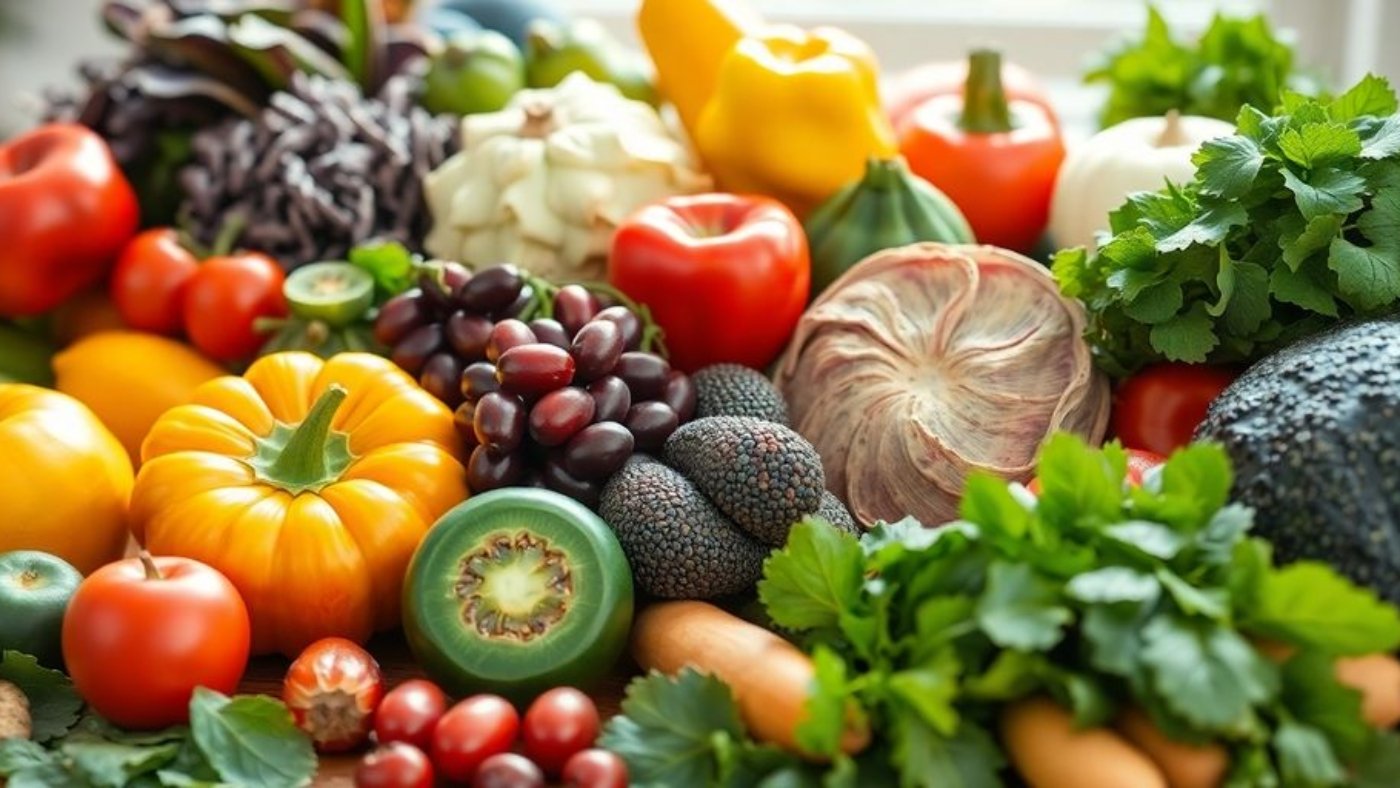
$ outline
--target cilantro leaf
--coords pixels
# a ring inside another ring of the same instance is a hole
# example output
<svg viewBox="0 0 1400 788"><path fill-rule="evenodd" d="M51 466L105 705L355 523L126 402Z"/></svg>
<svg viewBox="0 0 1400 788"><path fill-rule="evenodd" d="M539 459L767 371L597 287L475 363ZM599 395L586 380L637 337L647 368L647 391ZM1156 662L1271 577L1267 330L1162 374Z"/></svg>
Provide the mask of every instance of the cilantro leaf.
<svg viewBox="0 0 1400 788"><path fill-rule="evenodd" d="M954 651L948 647L939 651L935 657L927 663L892 673L889 677L889 690L910 710L942 736L954 736L961 720L954 704L961 689L959 682L961 667Z"/></svg>
<svg viewBox="0 0 1400 788"><path fill-rule="evenodd" d="M1344 217L1337 214L1326 214L1315 217L1305 223L1299 222L1301 228L1294 236L1286 233L1280 235L1278 244L1283 254L1283 259L1289 269L1295 272L1308 256L1328 248L1330 244L1340 233L1344 223Z"/></svg>
<svg viewBox="0 0 1400 788"><path fill-rule="evenodd" d="M196 689L190 704L190 725L192 738L224 782L252 784L274 788L285 786L292 788L305 784L316 773L317 761L310 739L295 725L287 708L271 697L250 695L231 698L202 687Z"/></svg>
<svg viewBox="0 0 1400 788"><path fill-rule="evenodd" d="M1121 485L1126 469L1126 460L1119 451L1095 452L1075 437L1062 433L1051 436L1042 448L1038 466L1038 478L1041 488L1037 510L1047 521L1065 524L1095 518L1109 523L1118 519L1122 501Z"/></svg>
<svg viewBox="0 0 1400 788"><path fill-rule="evenodd" d="M1391 186L1378 190L1372 200L1371 209L1364 213L1357 221L1358 228L1373 245L1393 244L1400 235L1400 187Z"/></svg>
<svg viewBox="0 0 1400 788"><path fill-rule="evenodd" d="M820 520L808 518L792 527L786 546L769 557L764 563L764 577L758 588L760 598L774 623L793 630L806 630L837 627L843 613L852 609L858 602L864 567L864 553L858 540Z"/></svg>
<svg viewBox="0 0 1400 788"><path fill-rule="evenodd" d="M1380 246L1360 247L1343 238L1336 238L1330 246L1329 266L1336 272L1341 296L1360 310L1376 310L1400 297L1400 244Z"/></svg>
<svg viewBox="0 0 1400 788"><path fill-rule="evenodd" d="M1328 565L1316 562L1299 562L1264 574L1254 606L1243 611L1242 626L1252 633L1340 655L1359 655L1400 649L1400 612L1380 600L1373 591L1354 585L1339 575Z"/></svg>
<svg viewBox="0 0 1400 788"><path fill-rule="evenodd" d="M847 676L847 666L835 652L824 646L817 646L812 655L815 676L813 689L804 708L806 717L796 731L797 742L806 750L815 754L834 755L840 751L841 738L846 728L848 701L852 693Z"/></svg>
<svg viewBox="0 0 1400 788"><path fill-rule="evenodd" d="M1153 602L1159 596L1161 587L1157 579L1151 575L1127 567L1117 566L1109 566L1075 576L1066 586L1066 593L1072 598L1084 603Z"/></svg>
<svg viewBox="0 0 1400 788"><path fill-rule="evenodd" d="M1129 521L1108 526L1103 533L1115 541L1151 556L1166 560L1173 558L1185 547L1187 541L1175 530L1162 524L1148 521Z"/></svg>
<svg viewBox="0 0 1400 788"><path fill-rule="evenodd" d="M0 653L0 680L7 681L19 688L29 701L33 740L44 743L64 735L77 721L82 702L65 673L40 666L35 657L11 650Z"/></svg>
<svg viewBox="0 0 1400 788"><path fill-rule="evenodd" d="M1334 786L1343 784L1346 780L1346 773L1326 739L1317 729L1288 720L1283 720L1274 735L1272 744L1285 784L1291 787L1304 788L1311 786Z"/></svg>
<svg viewBox="0 0 1400 788"><path fill-rule="evenodd" d="M1183 250L1193 245L1217 245L1227 237L1232 229L1247 224L1248 218L1245 209L1238 202L1228 201L1203 204L1203 209L1188 224L1166 237L1159 240L1156 245L1157 250L1164 253Z"/></svg>
<svg viewBox="0 0 1400 788"><path fill-rule="evenodd" d="M1234 199L1242 196L1250 190L1264 162L1264 152L1253 139L1241 136L1227 136L1208 140L1193 154L1192 161L1198 167L1197 177L1201 193L1227 199Z"/></svg>
<svg viewBox="0 0 1400 788"><path fill-rule="evenodd" d="M1383 120L1368 137L1363 144L1360 157L1364 159L1376 160L1387 159L1400 153L1400 115L1393 114Z"/></svg>
<svg viewBox="0 0 1400 788"><path fill-rule="evenodd" d="M1368 74L1356 84L1332 101L1330 107L1330 114L1337 121L1346 122L1366 116L1382 116L1394 114L1400 106L1394 92L1385 78Z"/></svg>
<svg viewBox="0 0 1400 788"><path fill-rule="evenodd" d="M1286 265L1274 268L1270 278L1270 293L1281 302L1296 305L1325 316L1335 317L1339 314L1336 301L1329 291L1328 284L1319 276L1305 266L1295 272Z"/></svg>
<svg viewBox="0 0 1400 788"><path fill-rule="evenodd" d="M65 741L60 747L61 752L71 760L75 769L81 773L95 786L105 786L109 788L121 788L139 776L153 773L175 760L181 746L175 742L153 746L126 744L85 737Z"/></svg>
<svg viewBox="0 0 1400 788"><path fill-rule="evenodd" d="M1222 626L1189 620L1179 616L1165 615L1154 619L1144 628L1142 661L1151 668L1153 685L1166 705L1177 714L1206 731L1238 734L1251 723L1253 704L1269 700L1278 690L1278 669L1257 654L1251 645L1235 632Z"/></svg>
<svg viewBox="0 0 1400 788"><path fill-rule="evenodd" d="M891 734L894 742L894 758L902 777L902 785L923 788L999 788L1002 784L999 773L1006 763L990 736L983 730L969 723L962 724L954 737L943 737L918 717L907 713L894 718Z"/></svg>
<svg viewBox="0 0 1400 788"><path fill-rule="evenodd" d="M1334 657L1319 651L1305 650L1296 654L1282 666L1282 698L1284 705L1295 720L1323 732L1334 750L1349 761L1359 759L1371 743L1372 729L1362 716L1362 695L1355 689L1344 686L1337 680Z"/></svg>
<svg viewBox="0 0 1400 788"><path fill-rule="evenodd" d="M1089 645L1091 665L1098 670L1113 675L1127 677L1136 675L1143 643L1141 633L1144 608L1127 605L1093 605L1082 616L1083 633Z"/></svg>
<svg viewBox="0 0 1400 788"><path fill-rule="evenodd" d="M1359 210L1363 207L1362 195L1366 187L1366 181L1356 174L1332 167L1312 171L1305 177L1301 177L1286 168L1281 171L1285 187L1294 194L1297 206L1305 220L1310 220L1322 215L1339 213L1346 214Z"/></svg>
<svg viewBox="0 0 1400 788"><path fill-rule="evenodd" d="M1209 354L1219 343L1204 303L1197 303L1190 311L1180 314L1168 321L1153 326L1150 333L1152 346L1167 360L1200 363L1206 361Z"/></svg>
<svg viewBox="0 0 1400 788"><path fill-rule="evenodd" d="M53 754L34 741L25 739L11 738L0 740L0 779L23 770L42 766L53 761Z"/></svg>
<svg viewBox="0 0 1400 788"><path fill-rule="evenodd" d="M998 561L988 567L987 587L977 604L976 617L980 627L994 643L1003 647L1025 650L1048 650L1061 640L1063 627L1072 619L1072 612L1061 604L1054 584L1036 574L1032 566Z"/></svg>
<svg viewBox="0 0 1400 788"><path fill-rule="evenodd" d="M1359 133L1343 124L1335 122L1308 123L1298 128L1289 128L1283 131L1277 142L1279 149L1289 161L1310 169L1346 161L1361 154L1361 142Z"/></svg>

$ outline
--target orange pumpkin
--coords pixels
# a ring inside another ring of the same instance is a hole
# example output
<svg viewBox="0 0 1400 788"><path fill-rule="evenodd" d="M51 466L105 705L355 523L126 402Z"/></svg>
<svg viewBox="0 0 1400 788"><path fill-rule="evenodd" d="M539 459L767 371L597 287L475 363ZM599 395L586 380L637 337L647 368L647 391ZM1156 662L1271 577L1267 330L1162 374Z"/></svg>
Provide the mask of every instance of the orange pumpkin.
<svg viewBox="0 0 1400 788"><path fill-rule="evenodd" d="M341 354L327 361L306 353L279 353L256 361L242 377L220 377L197 388L190 403L169 410L154 424L142 447L143 462L131 498L132 533L154 554L186 556L206 563L226 574L244 597L252 618L254 654L278 651L291 656L322 637L339 636L363 642L374 632L398 626L401 584L412 553L436 518L468 495L451 411L386 359L367 354Z"/></svg>

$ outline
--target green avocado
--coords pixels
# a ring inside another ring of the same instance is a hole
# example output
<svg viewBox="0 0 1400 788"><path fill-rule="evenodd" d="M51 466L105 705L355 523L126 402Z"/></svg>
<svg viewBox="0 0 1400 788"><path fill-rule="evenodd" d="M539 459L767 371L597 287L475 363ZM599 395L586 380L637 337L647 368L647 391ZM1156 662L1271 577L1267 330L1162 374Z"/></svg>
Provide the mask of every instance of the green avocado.
<svg viewBox="0 0 1400 788"><path fill-rule="evenodd" d="M62 665L61 638L63 618L70 600L82 580L82 575L71 565L59 557L39 551L23 550L0 554L0 612L0 651L13 650L35 656L41 664L52 667Z"/></svg>
<svg viewBox="0 0 1400 788"><path fill-rule="evenodd" d="M633 613L633 584L629 565L613 532L597 515L573 500L545 489L506 488L477 495L441 516L411 559L404 590L403 623L408 643L418 661L431 677L455 694L493 692L523 704L549 688L565 685L586 688L610 672L626 645Z"/></svg>

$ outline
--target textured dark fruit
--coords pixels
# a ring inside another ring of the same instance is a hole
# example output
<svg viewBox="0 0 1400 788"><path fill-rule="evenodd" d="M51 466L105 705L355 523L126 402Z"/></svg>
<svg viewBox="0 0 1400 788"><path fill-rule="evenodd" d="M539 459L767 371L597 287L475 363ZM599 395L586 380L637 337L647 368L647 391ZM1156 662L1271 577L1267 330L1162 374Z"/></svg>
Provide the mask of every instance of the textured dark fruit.
<svg viewBox="0 0 1400 788"><path fill-rule="evenodd" d="M655 462L628 463L605 485L599 506L599 514L614 530L631 566L637 586L654 597L677 599L706 599L749 591L762 575L762 564L769 551L727 519L699 490L677 471Z"/></svg>
<svg viewBox="0 0 1400 788"><path fill-rule="evenodd" d="M626 351L637 351L640 347L643 330L642 323L635 313L623 306L612 306L601 310L594 319L614 322L621 330Z"/></svg>
<svg viewBox="0 0 1400 788"><path fill-rule="evenodd" d="M647 401L631 406L624 420L624 426L633 434L636 450L650 452L661 448L673 432L677 429L679 422L676 412L663 401Z"/></svg>
<svg viewBox="0 0 1400 788"><path fill-rule="evenodd" d="M612 372L622 378L631 390L634 402L642 400L655 399L661 395L671 369L669 364L663 359L653 354L636 351L622 353Z"/></svg>
<svg viewBox="0 0 1400 788"><path fill-rule="evenodd" d="M503 390L524 396L538 396L568 385L572 381L575 371L575 363L569 353L557 347L542 343L536 343L509 348L496 361L497 379Z"/></svg>
<svg viewBox="0 0 1400 788"><path fill-rule="evenodd" d="M528 325L516 319L507 319L495 324L486 348L486 356L489 361L496 362L505 351L515 347L536 343L538 339Z"/></svg>
<svg viewBox="0 0 1400 788"><path fill-rule="evenodd" d="M596 296L581 285L566 285L559 290L554 299L554 316L571 335L575 334L599 312L601 307Z"/></svg>
<svg viewBox="0 0 1400 788"><path fill-rule="evenodd" d="M599 422L608 421L620 422L624 420L632 402L630 391L625 381L615 376L608 376L589 383L587 390L595 402L595 411L594 420Z"/></svg>
<svg viewBox="0 0 1400 788"><path fill-rule="evenodd" d="M1391 603L1400 604L1400 417L1400 318L1392 316L1343 326L1288 347L1253 365L1214 401L1196 437L1223 443L1235 470L1231 500L1255 508L1255 533L1272 542L1279 564L1308 559L1327 562L1354 581L1371 588Z"/></svg>
<svg viewBox="0 0 1400 788"><path fill-rule="evenodd" d="M538 318L531 321L528 325L538 341L566 350L571 346L571 334L557 320L546 318Z"/></svg>
<svg viewBox="0 0 1400 788"><path fill-rule="evenodd" d="M624 350L624 344L621 331L615 323L607 321L593 321L583 326L574 337L569 349L576 362L576 375L581 382L587 383L611 372L617 364Z"/></svg>
<svg viewBox="0 0 1400 788"><path fill-rule="evenodd" d="M667 377L660 399L668 405L676 414L679 422L683 423L690 420L694 417L697 406L697 390L693 379L679 370L672 370Z"/></svg>
<svg viewBox="0 0 1400 788"><path fill-rule="evenodd" d="M420 326L407 334L391 351L391 360L402 369L415 376L419 373L429 357L440 349L444 345L441 325L433 323Z"/></svg>
<svg viewBox="0 0 1400 788"><path fill-rule="evenodd" d="M845 504L835 495L829 491L825 491L822 496L820 506L815 514L839 529L853 535L859 536L864 533L863 529L857 524Z"/></svg>
<svg viewBox="0 0 1400 788"><path fill-rule="evenodd" d="M631 433L622 425L615 422L600 422L588 426L578 433L566 444L563 454L563 468L576 478L591 481L605 479L620 469L634 450L635 441Z"/></svg>
<svg viewBox="0 0 1400 788"><path fill-rule="evenodd" d="M513 303L520 294L524 284L524 274L513 265L502 265L484 269L476 273L456 291L455 298L464 307L479 314L489 313L507 307Z"/></svg>
<svg viewBox="0 0 1400 788"><path fill-rule="evenodd" d="M467 466L467 480L469 488L474 492L488 491L516 485L525 475L526 463L523 457L518 453L495 454L485 446L477 446L470 455Z"/></svg>
<svg viewBox="0 0 1400 788"><path fill-rule="evenodd" d="M531 409L529 420L529 434L534 441L542 446L551 447L563 444L586 426L592 422L595 410L595 402L588 392L580 388L567 387L552 391L540 398Z"/></svg>
<svg viewBox="0 0 1400 788"><path fill-rule="evenodd" d="M699 370L692 376L697 398L694 418L704 418L714 416L739 416L759 418L787 426L789 422L787 405L782 395L768 379L756 370L736 364L716 364Z"/></svg>
<svg viewBox="0 0 1400 788"><path fill-rule="evenodd" d="M677 429L665 443L664 460L683 474L726 515L755 538L768 545L782 546L792 525L818 509L826 489L822 460L812 445L793 430L778 424L749 417L712 417L695 420Z"/></svg>
<svg viewBox="0 0 1400 788"><path fill-rule="evenodd" d="M494 392L484 396L476 403L474 423L478 444L499 454L512 452L519 447L525 435L526 423L526 412L524 404L517 396L501 392Z"/></svg>
<svg viewBox="0 0 1400 788"><path fill-rule="evenodd" d="M464 363L473 363L485 358L487 345L492 335L494 324L486 318L459 310L449 316L445 324L445 333L449 345Z"/></svg>

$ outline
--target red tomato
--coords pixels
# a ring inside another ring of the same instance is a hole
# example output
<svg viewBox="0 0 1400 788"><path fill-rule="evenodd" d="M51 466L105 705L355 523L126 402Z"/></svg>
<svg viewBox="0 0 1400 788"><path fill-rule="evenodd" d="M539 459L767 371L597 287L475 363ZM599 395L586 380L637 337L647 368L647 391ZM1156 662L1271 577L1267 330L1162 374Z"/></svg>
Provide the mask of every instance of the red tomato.
<svg viewBox="0 0 1400 788"><path fill-rule="evenodd" d="M1166 458L1154 453L1135 449L1127 449L1128 456L1125 479L1132 486L1140 486L1143 482L1146 473L1164 463ZM1033 494L1038 496L1041 490L1038 478L1034 478L1025 486Z"/></svg>
<svg viewBox="0 0 1400 788"><path fill-rule="evenodd" d="M311 736L314 745L320 752L343 752L357 747L366 741L373 726L375 711L384 695L384 686L378 662L360 646L344 638L330 637L312 643L293 661L284 679L282 697L298 726Z"/></svg>
<svg viewBox="0 0 1400 788"><path fill-rule="evenodd" d="M1210 403L1235 380L1238 372L1226 367L1177 363L1162 363L1147 367L1121 383L1116 391L1112 417L1113 431L1125 446L1167 455L1191 442L1195 431L1205 417Z"/></svg>
<svg viewBox="0 0 1400 788"><path fill-rule="evenodd" d="M180 244L176 231L170 228L156 228L141 233L127 244L118 260L110 281L111 296L124 322L132 328L169 335L178 334L183 326L183 290L199 268L195 255Z"/></svg>
<svg viewBox="0 0 1400 788"><path fill-rule="evenodd" d="M539 766L524 756L508 752L494 755L486 759L479 768L472 782L473 788L544 788L546 784L544 775Z"/></svg>
<svg viewBox="0 0 1400 788"><path fill-rule="evenodd" d="M356 788L431 788L434 784L434 772L429 758L419 749L404 742L391 742L373 751L362 760L355 772L354 778Z"/></svg>
<svg viewBox="0 0 1400 788"><path fill-rule="evenodd" d="M374 724L376 738L381 744L396 741L406 742L425 751L431 750L434 728L447 709L448 699L441 689L431 682L423 679L412 679L399 685L385 695L375 715Z"/></svg>
<svg viewBox="0 0 1400 788"><path fill-rule="evenodd" d="M64 658L78 694L97 712L122 728L155 729L188 722L189 701L196 687L203 686L229 695L238 687L249 656L251 631L248 610L232 583L214 568L188 558L143 556L107 564L82 582L70 602L63 621L62 646Z"/></svg>
<svg viewBox="0 0 1400 788"><path fill-rule="evenodd" d="M581 691L568 687L558 687L543 693L529 707L524 717L522 729L525 753L551 775L557 775L572 756L592 746L598 735L601 722L598 710L592 700Z"/></svg>
<svg viewBox="0 0 1400 788"><path fill-rule="evenodd" d="M285 277L280 267L270 258L262 254L244 254L211 258L200 264L199 269L186 285L183 309L185 330L192 344L210 358L221 361L238 361L252 357L265 340L265 336L254 329L254 322L261 317L277 317L285 315L287 310L282 290Z"/></svg>
<svg viewBox="0 0 1400 788"><path fill-rule="evenodd" d="M629 779L627 768L621 757L612 752L600 749L589 749L580 752L571 757L564 767L562 777L565 788L627 788Z"/></svg>
<svg viewBox="0 0 1400 788"><path fill-rule="evenodd" d="M514 707L503 698L493 695L477 695L463 700L445 713L434 728L432 746L432 759L439 774L449 780L464 782L471 780L480 765L489 757L510 750L519 732L520 718Z"/></svg>

